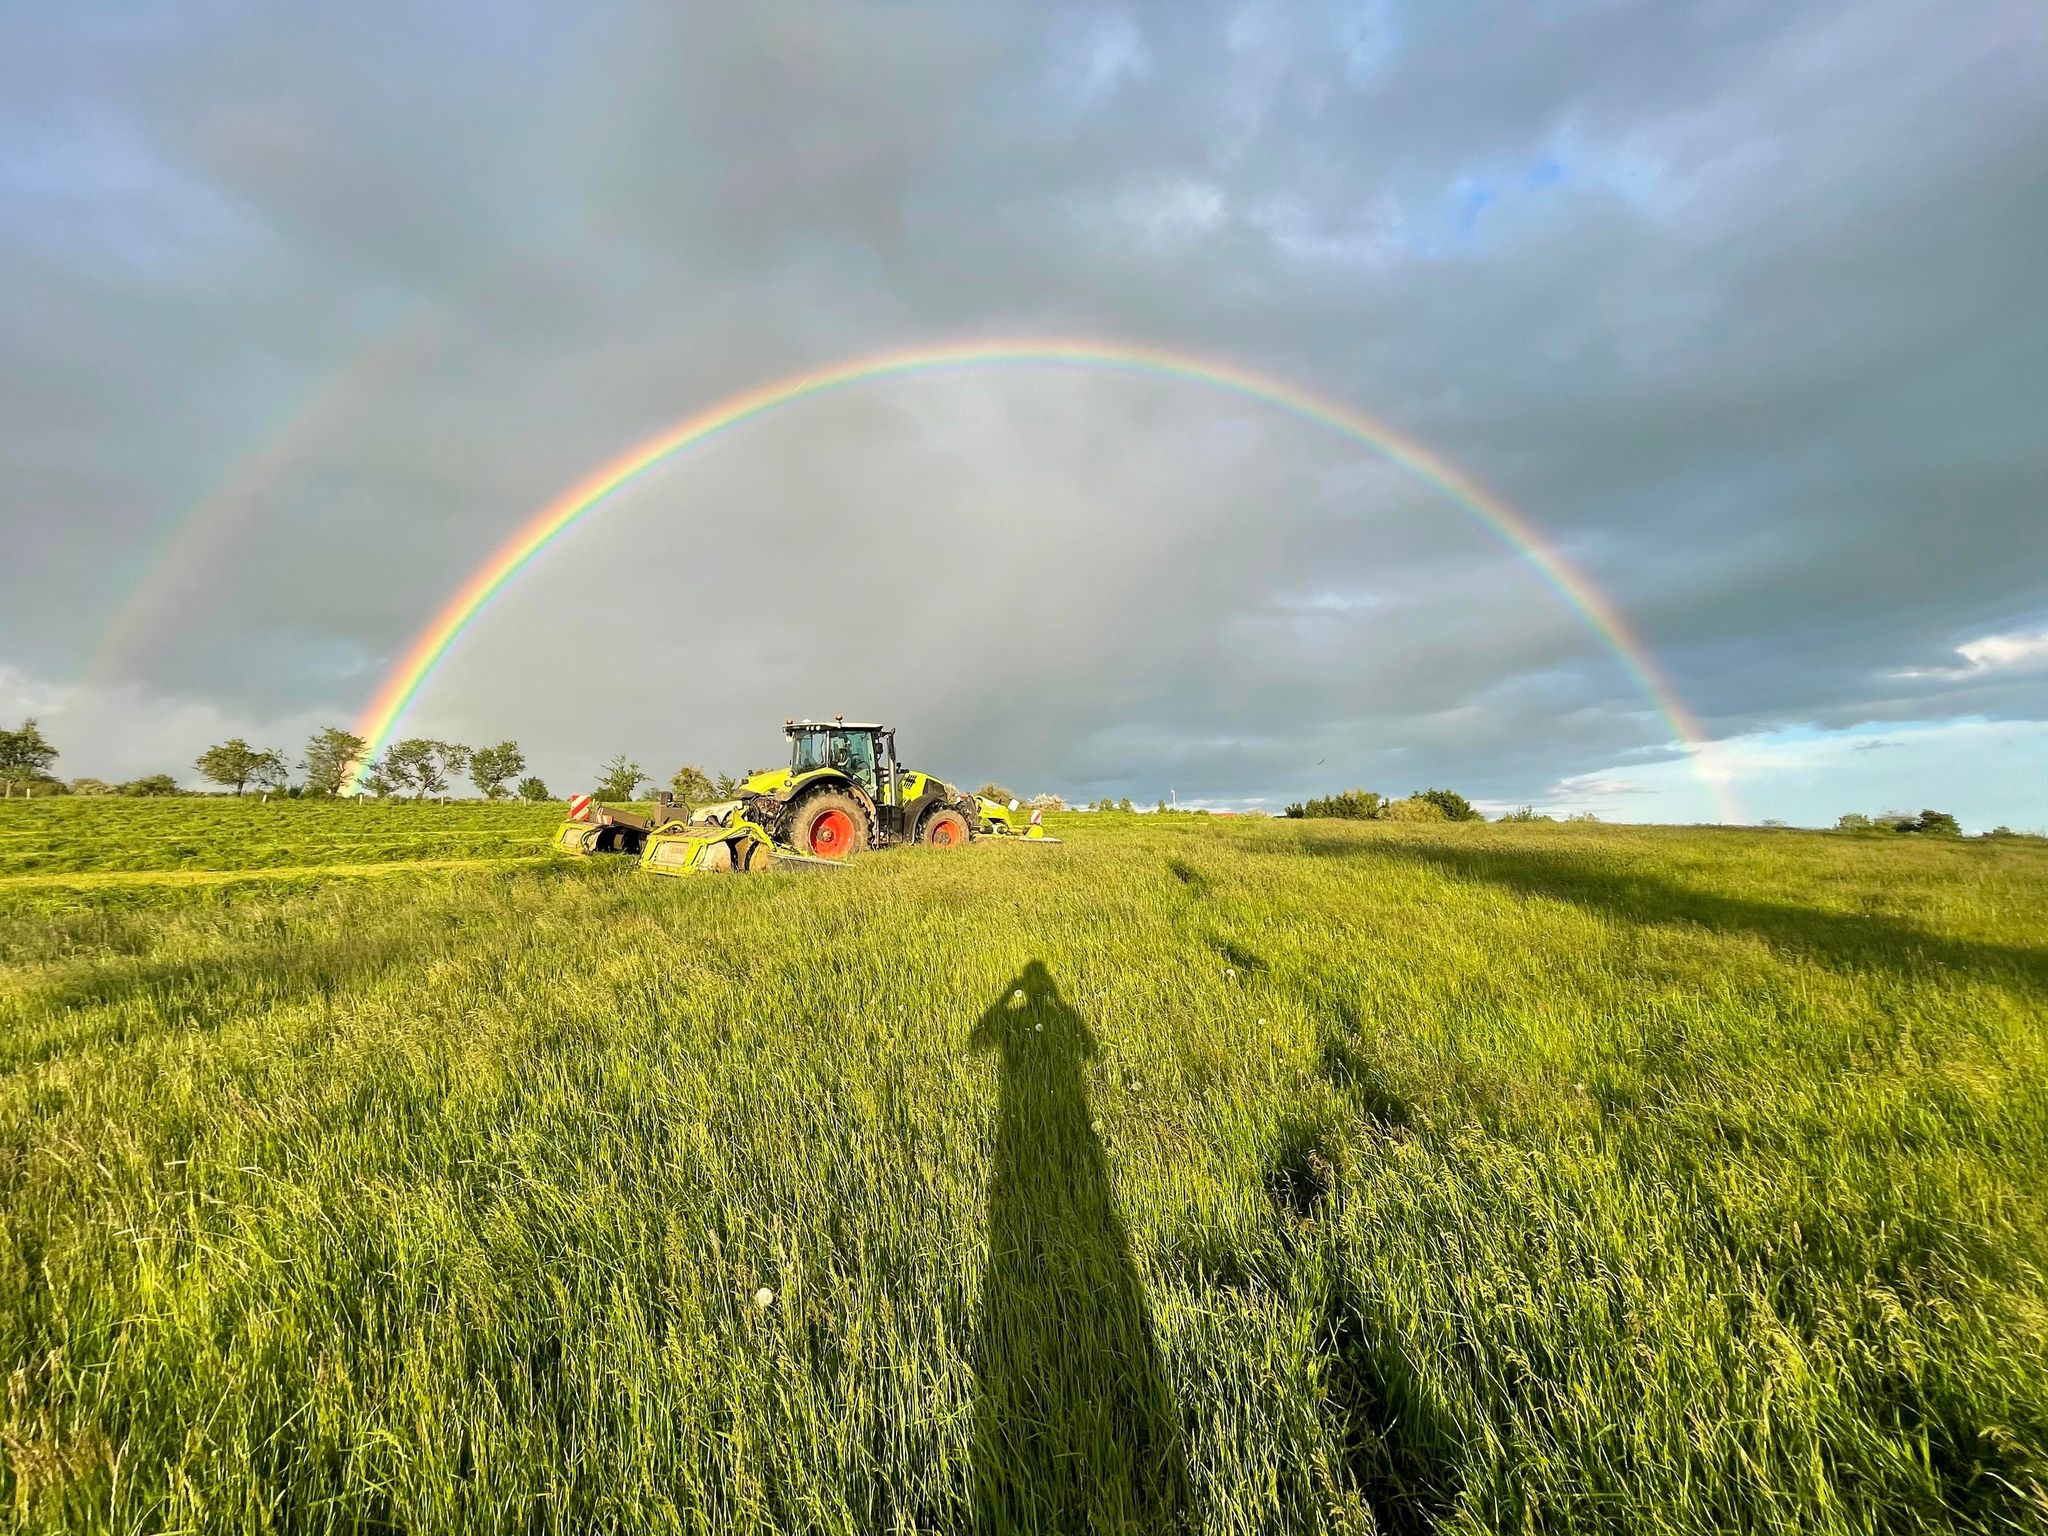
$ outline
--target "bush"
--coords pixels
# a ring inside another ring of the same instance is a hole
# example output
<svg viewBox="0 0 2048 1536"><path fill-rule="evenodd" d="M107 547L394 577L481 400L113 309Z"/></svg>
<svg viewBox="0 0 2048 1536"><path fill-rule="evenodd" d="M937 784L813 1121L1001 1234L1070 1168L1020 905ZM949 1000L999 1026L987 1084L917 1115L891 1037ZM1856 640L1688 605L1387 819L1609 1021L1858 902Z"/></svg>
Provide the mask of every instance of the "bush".
<svg viewBox="0 0 2048 1536"><path fill-rule="evenodd" d="M1496 820L1503 823L1521 823L1550 822L1554 819L1547 814L1536 811L1533 806L1523 805L1501 814Z"/></svg>
<svg viewBox="0 0 2048 1536"><path fill-rule="evenodd" d="M168 774L159 773L129 781L121 786L121 794L129 796L165 796L179 793L179 786L176 780Z"/></svg>
<svg viewBox="0 0 2048 1536"><path fill-rule="evenodd" d="M1932 809L1924 809L1917 818L1901 823L1898 829L1927 835L1956 837L1961 835L1962 830L1958 819L1952 814Z"/></svg>
<svg viewBox="0 0 2048 1536"><path fill-rule="evenodd" d="M1385 807L1384 818L1391 821L1414 822L1440 822L1452 819L1439 802L1418 796L1412 796L1406 799L1392 802Z"/></svg>
<svg viewBox="0 0 2048 1536"><path fill-rule="evenodd" d="M705 805L720 797L720 792L709 773L699 766L687 764L677 769L670 782L670 789L675 801L692 807Z"/></svg>
<svg viewBox="0 0 2048 1536"><path fill-rule="evenodd" d="M1423 801L1436 805L1444 814L1444 818L1451 821L1479 821L1484 819L1465 797L1456 792L1445 789L1431 788L1416 793L1409 798L1413 800Z"/></svg>
<svg viewBox="0 0 2048 1536"><path fill-rule="evenodd" d="M76 796L89 796L112 795L118 792L115 786L92 777L82 777L70 781L69 793Z"/></svg>
<svg viewBox="0 0 2048 1536"><path fill-rule="evenodd" d="M1283 814L1291 819L1322 818L1364 820L1381 819L1386 813L1387 803L1380 793L1355 788L1336 795L1289 804Z"/></svg>
<svg viewBox="0 0 2048 1536"><path fill-rule="evenodd" d="M530 776L521 780L515 789L519 798L528 802L543 802L553 798L544 782L536 776Z"/></svg>

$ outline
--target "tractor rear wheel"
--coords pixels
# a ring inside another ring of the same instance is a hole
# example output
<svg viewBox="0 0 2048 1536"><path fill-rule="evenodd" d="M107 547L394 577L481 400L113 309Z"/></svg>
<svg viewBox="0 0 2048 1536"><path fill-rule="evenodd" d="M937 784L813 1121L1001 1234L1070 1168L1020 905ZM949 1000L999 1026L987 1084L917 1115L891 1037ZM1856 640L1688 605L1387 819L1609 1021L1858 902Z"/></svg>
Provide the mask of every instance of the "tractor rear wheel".
<svg viewBox="0 0 2048 1536"><path fill-rule="evenodd" d="M956 809L947 808L934 811L926 817L920 830L919 840L928 847L948 847L963 846L969 841L970 829L966 818Z"/></svg>
<svg viewBox="0 0 2048 1536"><path fill-rule="evenodd" d="M789 841L798 853L829 859L840 859L867 847L865 817L860 807L850 796L825 790L802 801L789 827Z"/></svg>

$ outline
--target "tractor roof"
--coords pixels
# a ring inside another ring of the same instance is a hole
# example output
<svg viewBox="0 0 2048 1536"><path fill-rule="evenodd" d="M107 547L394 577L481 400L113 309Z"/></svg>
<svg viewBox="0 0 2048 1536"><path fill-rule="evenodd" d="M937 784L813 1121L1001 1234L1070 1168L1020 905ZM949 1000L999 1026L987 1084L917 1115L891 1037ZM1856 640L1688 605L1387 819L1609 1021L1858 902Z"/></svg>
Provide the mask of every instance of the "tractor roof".
<svg viewBox="0 0 2048 1536"><path fill-rule="evenodd" d="M853 731L886 731L893 728L881 724L845 721L818 722L806 719L801 721L785 721L786 734L802 731L842 730Z"/></svg>

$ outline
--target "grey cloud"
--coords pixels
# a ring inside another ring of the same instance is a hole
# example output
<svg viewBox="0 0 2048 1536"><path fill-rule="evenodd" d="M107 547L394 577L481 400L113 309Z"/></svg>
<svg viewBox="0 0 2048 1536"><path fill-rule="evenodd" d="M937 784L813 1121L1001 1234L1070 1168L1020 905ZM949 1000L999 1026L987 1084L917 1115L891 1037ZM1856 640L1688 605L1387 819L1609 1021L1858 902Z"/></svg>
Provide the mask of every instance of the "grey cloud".
<svg viewBox="0 0 2048 1536"><path fill-rule="evenodd" d="M2039 718L2048 702L2042 677L1898 678L1976 636L2037 625L2048 610L2045 415L2048 102L2038 8L1562 6L1504 14L1455 6L495 8L486 20L371 7L311 15L229 7L174 24L53 11L21 27L0 117L0 263L0 507L12 556L0 570L0 663L48 680L75 675L176 519L208 505L214 544L144 589L153 607L115 682L167 701L162 719L346 716L470 567L562 486L693 409L787 371L885 346L965 334L1097 333L1231 357L1375 410L1497 487L1610 592L1714 732L1981 715ZM1562 780L1668 754L1664 730L1630 679L1526 567L1448 503L1335 436L1182 383L1026 370L916 380L810 402L737 430L650 478L567 539L479 620L417 708L447 734L519 734L551 776L574 778L615 749L736 766L770 751L780 715L841 709L901 718L937 767L1113 793L1289 794L1335 782L1449 782L1509 802ZM732 678L732 712L663 704Z"/></svg>

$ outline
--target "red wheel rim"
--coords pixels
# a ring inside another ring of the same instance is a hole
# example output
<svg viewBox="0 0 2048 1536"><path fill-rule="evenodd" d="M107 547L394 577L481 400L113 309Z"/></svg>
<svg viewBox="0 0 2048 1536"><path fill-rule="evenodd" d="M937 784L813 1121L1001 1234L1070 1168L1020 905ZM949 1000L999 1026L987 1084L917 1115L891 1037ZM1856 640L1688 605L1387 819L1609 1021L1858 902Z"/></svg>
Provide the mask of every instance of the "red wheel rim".
<svg viewBox="0 0 2048 1536"><path fill-rule="evenodd" d="M952 846L958 841L956 826L949 821L940 821L931 828L928 841L934 846Z"/></svg>
<svg viewBox="0 0 2048 1536"><path fill-rule="evenodd" d="M813 822L811 830L811 851L816 855L827 858L841 858L851 851L854 833L853 821L844 811L829 808Z"/></svg>

